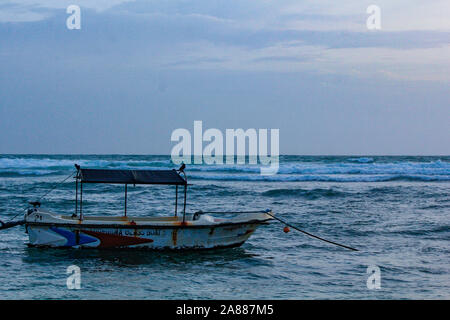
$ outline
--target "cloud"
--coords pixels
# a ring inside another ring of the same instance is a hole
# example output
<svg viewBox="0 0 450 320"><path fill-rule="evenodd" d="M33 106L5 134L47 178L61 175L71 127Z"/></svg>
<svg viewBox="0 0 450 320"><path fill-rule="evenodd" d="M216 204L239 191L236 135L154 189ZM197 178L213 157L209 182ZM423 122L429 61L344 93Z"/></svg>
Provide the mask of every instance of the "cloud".
<svg viewBox="0 0 450 320"><path fill-rule="evenodd" d="M76 4L83 8L95 10L101 12L123 3L135 1L133 0L6 0L0 7L0 22L31 22L43 20L49 18L54 15L56 10L65 10L70 5Z"/></svg>
<svg viewBox="0 0 450 320"><path fill-rule="evenodd" d="M373 32L366 29L365 24L367 2L351 1L340 3L333 1L238 1L234 0L184 1L69 0L14 0L2 5L0 20L12 22L29 21L29 26L9 26L0 30L0 36L6 44L0 48L4 63L10 57L15 59L16 63L26 63L35 59L30 52L49 57L49 63L56 63L76 65L109 65L114 68L155 68L299 72L303 71L369 77L375 76L403 79L448 81L448 73L448 47L450 35L445 21L429 19L430 16L442 17L441 10L450 7L447 3L439 0L424 4L415 0L407 1L400 0L394 4L389 1L379 0L382 13L382 30ZM79 4L82 8L82 30L78 33L71 33L65 29L65 6L73 3Z"/></svg>
<svg viewBox="0 0 450 320"><path fill-rule="evenodd" d="M288 56L266 56L264 57L252 59L254 60L252 61L259 62L277 61L280 62L304 62L310 60L310 57L306 57Z"/></svg>
<svg viewBox="0 0 450 320"><path fill-rule="evenodd" d="M40 15L43 20L47 16L40 14L39 10L63 9L72 4L77 4L83 8L95 10L99 12L111 10L117 13L128 12L138 14L160 13L170 15L182 14L201 15L215 19L233 20L236 25L259 29L320 30L332 30L363 31L367 17L366 8L374 2L367 0L340 1L330 0L315 1L311 0L300 1L296 0L207 0L173 0L169 1L149 0L5 0L4 4L13 5L15 9L2 10L2 21L15 21L22 16L31 16ZM446 0L425 1L421 0L379 0L375 3L381 8L383 31L430 30L450 31L450 20L447 15L450 10L450 3Z"/></svg>

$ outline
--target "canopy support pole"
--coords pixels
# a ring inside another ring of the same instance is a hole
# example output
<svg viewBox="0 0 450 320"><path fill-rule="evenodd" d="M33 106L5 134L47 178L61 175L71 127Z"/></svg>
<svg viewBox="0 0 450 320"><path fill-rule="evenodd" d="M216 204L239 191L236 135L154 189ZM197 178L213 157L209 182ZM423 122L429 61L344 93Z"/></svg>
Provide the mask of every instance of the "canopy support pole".
<svg viewBox="0 0 450 320"><path fill-rule="evenodd" d="M186 201L187 189L187 184L185 184L184 187L184 200L183 215L183 224L185 221L186 205Z"/></svg>
<svg viewBox="0 0 450 320"><path fill-rule="evenodd" d="M178 198L178 185L176 185L176 192L175 207L175 216L177 216L177 212Z"/></svg>
<svg viewBox="0 0 450 320"><path fill-rule="evenodd" d="M83 182L80 182L80 216L79 220L81 221L83 218L82 208L83 194Z"/></svg>
<svg viewBox="0 0 450 320"><path fill-rule="evenodd" d="M75 205L75 217L77 216L78 210L78 175L77 173L76 180L76 190Z"/></svg>
<svg viewBox="0 0 450 320"><path fill-rule="evenodd" d="M124 211L124 215L126 218L127 214L127 184L125 184L125 203L124 208L125 206Z"/></svg>

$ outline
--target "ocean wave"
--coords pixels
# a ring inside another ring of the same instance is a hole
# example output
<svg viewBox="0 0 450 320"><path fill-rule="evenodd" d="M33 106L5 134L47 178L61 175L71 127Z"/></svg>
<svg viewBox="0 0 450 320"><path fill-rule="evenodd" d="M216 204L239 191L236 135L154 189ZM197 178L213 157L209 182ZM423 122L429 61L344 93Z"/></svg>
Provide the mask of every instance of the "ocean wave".
<svg viewBox="0 0 450 320"><path fill-rule="evenodd" d="M28 170L24 169L26 170L12 170L4 171L6 170L1 171L0 169L0 177L8 178L21 177L26 177L43 176L47 176L54 175L59 173L59 171L51 170Z"/></svg>
<svg viewBox="0 0 450 320"><path fill-rule="evenodd" d="M313 161L287 160L279 164L278 175L293 177L289 178L274 178L276 179L298 181L380 181L392 180L447 181L450 174L450 162L438 159L433 161L396 161L392 159L388 162L366 157L357 158L337 158L333 161ZM64 173L74 169L73 164L77 163L84 167L94 168L137 169L171 169L176 167L168 156L151 159L130 158L126 159L124 155L115 160L113 156L105 156L106 159L66 158L61 159L48 157L42 158L16 157L7 156L0 159L0 177L10 177L28 175L33 176ZM250 177L251 173L258 176L261 169L260 165L238 164L193 165L188 164L186 172L198 177L200 173L211 174L224 174L248 176L242 180L261 179ZM241 179L234 177L225 177L229 179ZM361 176L369 176L362 179Z"/></svg>
<svg viewBox="0 0 450 320"><path fill-rule="evenodd" d="M90 159L61 159L39 158L0 158L0 172L4 171L15 172L20 172L26 169L31 169L40 170L44 169L57 170L67 170L74 169L74 164L77 163L83 167L96 168L114 168L118 169L123 168L156 168L154 167L165 168L174 167L170 160L153 160L149 161L141 160L120 160L120 161L96 159L88 160Z"/></svg>
<svg viewBox="0 0 450 320"><path fill-rule="evenodd" d="M280 175L282 174L267 176L253 174L249 175L235 174L225 174L221 175L213 174L190 174L189 179L206 180L242 181L257 181L280 182L305 182L309 181L326 182L375 182L398 181L450 181L450 175L427 176L425 175L362 175L347 176L343 175L339 176L335 175Z"/></svg>
<svg viewBox="0 0 450 320"><path fill-rule="evenodd" d="M327 188L305 189L298 188L296 189L274 189L266 191L262 193L263 196L272 197L300 197L312 200L320 198L331 198L343 196L347 195L346 193L331 188Z"/></svg>
<svg viewBox="0 0 450 320"><path fill-rule="evenodd" d="M442 225L438 226L434 226L426 228L414 229L410 229L394 231L398 234L409 235L415 236L420 235L421 235L441 233L446 233L450 232L450 226L448 225ZM387 231L384 233L389 233L393 231Z"/></svg>
<svg viewBox="0 0 450 320"><path fill-rule="evenodd" d="M365 163L370 163L374 162L374 159L369 157L362 157L358 158L350 158L346 160L352 162Z"/></svg>
<svg viewBox="0 0 450 320"><path fill-rule="evenodd" d="M329 175L339 174L352 175L377 175L381 174L402 175L450 175L450 163L438 160L431 162L403 162L381 163L348 163L344 162L324 163L281 163L278 170L278 174L312 174L316 175L320 174ZM197 172L217 172L240 173L260 173L260 166L254 165L192 165L188 167L188 171Z"/></svg>

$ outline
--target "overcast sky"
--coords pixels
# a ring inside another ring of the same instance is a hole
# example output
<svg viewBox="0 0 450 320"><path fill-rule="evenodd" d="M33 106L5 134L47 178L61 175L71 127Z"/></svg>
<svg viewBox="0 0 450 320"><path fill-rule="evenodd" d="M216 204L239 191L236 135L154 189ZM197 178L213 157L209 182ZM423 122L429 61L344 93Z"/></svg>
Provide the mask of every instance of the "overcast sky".
<svg viewBox="0 0 450 320"><path fill-rule="evenodd" d="M204 128L280 128L280 150L282 154L450 154L450 2L446 0L356 0L352 1L318 0L147 0L143 1L109 0L1 0L0 8L0 153L73 153L168 154L175 143L170 141L172 131L178 128L193 129L193 120L202 120ZM66 7L74 3L81 7L81 30L68 30ZM381 8L381 30L368 30L366 9L373 3Z"/></svg>

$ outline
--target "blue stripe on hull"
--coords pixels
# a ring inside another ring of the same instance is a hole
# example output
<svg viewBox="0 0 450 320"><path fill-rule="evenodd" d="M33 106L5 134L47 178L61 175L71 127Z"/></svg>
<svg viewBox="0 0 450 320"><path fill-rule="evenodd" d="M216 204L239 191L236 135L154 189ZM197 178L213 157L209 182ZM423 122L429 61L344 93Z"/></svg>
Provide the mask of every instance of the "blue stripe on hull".
<svg viewBox="0 0 450 320"><path fill-rule="evenodd" d="M80 233L79 235L79 239L78 244L76 240L77 237L75 233L67 230L55 227L50 227L51 230L66 238L67 240L66 244L63 246L68 247L70 247L94 242L98 240L98 239Z"/></svg>

